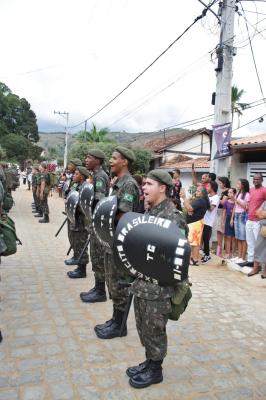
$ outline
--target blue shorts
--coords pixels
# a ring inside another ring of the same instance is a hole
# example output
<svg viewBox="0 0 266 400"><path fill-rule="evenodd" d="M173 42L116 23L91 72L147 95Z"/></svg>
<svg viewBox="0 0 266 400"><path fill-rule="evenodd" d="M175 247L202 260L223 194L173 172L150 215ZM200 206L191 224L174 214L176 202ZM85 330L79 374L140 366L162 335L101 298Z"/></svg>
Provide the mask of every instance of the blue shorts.
<svg viewBox="0 0 266 400"><path fill-rule="evenodd" d="M246 228L247 214L246 212L243 212L239 213L235 213L234 223L235 233L235 238L239 240L246 240Z"/></svg>

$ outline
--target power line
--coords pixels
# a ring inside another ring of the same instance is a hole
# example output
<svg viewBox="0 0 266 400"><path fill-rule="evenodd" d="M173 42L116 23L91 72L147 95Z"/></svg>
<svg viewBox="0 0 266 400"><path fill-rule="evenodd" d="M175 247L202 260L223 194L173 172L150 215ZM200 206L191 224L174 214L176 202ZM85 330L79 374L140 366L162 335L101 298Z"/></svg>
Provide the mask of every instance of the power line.
<svg viewBox="0 0 266 400"><path fill-rule="evenodd" d="M233 130L231 131L233 132L252 123L256 121L258 121L266 115L266 113L262 115L251 121L248 121L250 122L244 124L237 128L236 128Z"/></svg>
<svg viewBox="0 0 266 400"><path fill-rule="evenodd" d="M265 97L264 95L262 86L258 70L256 62L253 48L252 43L250 37L248 25L245 17L245 20L246 26L249 42L250 47L252 55L252 57L256 73L260 89L263 99ZM242 5L241 3L241 7L244 14L245 15L245 13ZM265 104L266 106L266 103Z"/></svg>
<svg viewBox="0 0 266 400"><path fill-rule="evenodd" d="M113 102L142 76L149 69L168 51L169 51L171 47L185 35L195 24L205 16L207 12L210 8L217 0L214 0L213 2L206 7L200 15L196 17L192 23L170 44L160 55L155 58L153 62L152 62L139 74L128 84L115 96L102 107L97 111L87 118L79 123L72 126L69 128L74 128L81 125L82 124L91 119L101 112Z"/></svg>

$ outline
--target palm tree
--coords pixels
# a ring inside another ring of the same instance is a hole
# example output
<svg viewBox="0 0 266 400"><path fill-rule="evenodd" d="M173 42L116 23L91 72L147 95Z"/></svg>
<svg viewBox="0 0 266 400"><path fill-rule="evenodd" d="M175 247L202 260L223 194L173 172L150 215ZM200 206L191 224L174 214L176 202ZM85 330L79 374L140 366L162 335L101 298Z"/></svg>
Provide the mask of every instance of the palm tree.
<svg viewBox="0 0 266 400"><path fill-rule="evenodd" d="M237 86L233 85L231 91L231 101L232 119L232 123L233 125L234 114L237 113L238 117L238 128L240 125L240 116L244 115L243 114L242 111L246 109L249 105L249 103L243 103L239 102L239 101L245 92L243 89L239 90Z"/></svg>
<svg viewBox="0 0 266 400"><path fill-rule="evenodd" d="M83 142L95 143L104 142L110 142L111 140L107 138L107 135L109 132L108 128L103 128L98 131L95 124L93 123L92 122L92 127L90 131L83 131L79 132L77 137L78 141Z"/></svg>

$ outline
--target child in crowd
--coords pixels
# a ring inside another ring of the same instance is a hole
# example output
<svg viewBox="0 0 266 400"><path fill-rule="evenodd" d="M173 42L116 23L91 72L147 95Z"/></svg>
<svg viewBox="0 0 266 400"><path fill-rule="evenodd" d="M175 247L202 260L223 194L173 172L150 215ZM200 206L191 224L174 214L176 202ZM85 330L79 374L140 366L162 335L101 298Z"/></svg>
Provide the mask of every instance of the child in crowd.
<svg viewBox="0 0 266 400"><path fill-rule="evenodd" d="M207 184L207 191L209 199L210 204L210 208L206 211L204 218L203 239L203 243L204 255L201 260L201 261L204 265L206 263L211 259L210 254L210 240L212 232L212 228L216 219L217 215L218 206L220 202L220 198L217 194L218 189L218 185L216 181L212 181Z"/></svg>
<svg viewBox="0 0 266 400"><path fill-rule="evenodd" d="M234 207L235 205L235 201L236 189L231 187L228 191L228 199L224 202L223 209L223 217L222 215L224 225L225 227L224 231L225 243L225 258L228 259L230 258L230 254L234 255L235 249L235 237L234 224L232 220L232 216Z"/></svg>
<svg viewBox="0 0 266 400"><path fill-rule="evenodd" d="M231 219L234 224L235 233L235 237L237 241L238 253L238 257L231 260L238 263L244 262L246 258L247 247L246 236L246 224L247 220L248 212L247 213L250 198L249 189L249 184L248 180L244 179L239 179L236 186L237 188L237 192L235 201L235 205Z"/></svg>

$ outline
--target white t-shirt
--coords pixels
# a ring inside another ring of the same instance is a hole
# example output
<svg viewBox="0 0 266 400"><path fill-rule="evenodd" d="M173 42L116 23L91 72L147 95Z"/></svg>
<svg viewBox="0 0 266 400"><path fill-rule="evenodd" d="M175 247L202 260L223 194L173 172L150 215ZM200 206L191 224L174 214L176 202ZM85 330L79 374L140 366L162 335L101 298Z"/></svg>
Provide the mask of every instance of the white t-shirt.
<svg viewBox="0 0 266 400"><path fill-rule="evenodd" d="M209 195L210 206L215 205L215 208L211 211L212 210L207 210L204 217L204 224L212 227L215 221L220 200L219 196L217 194L212 196Z"/></svg>

